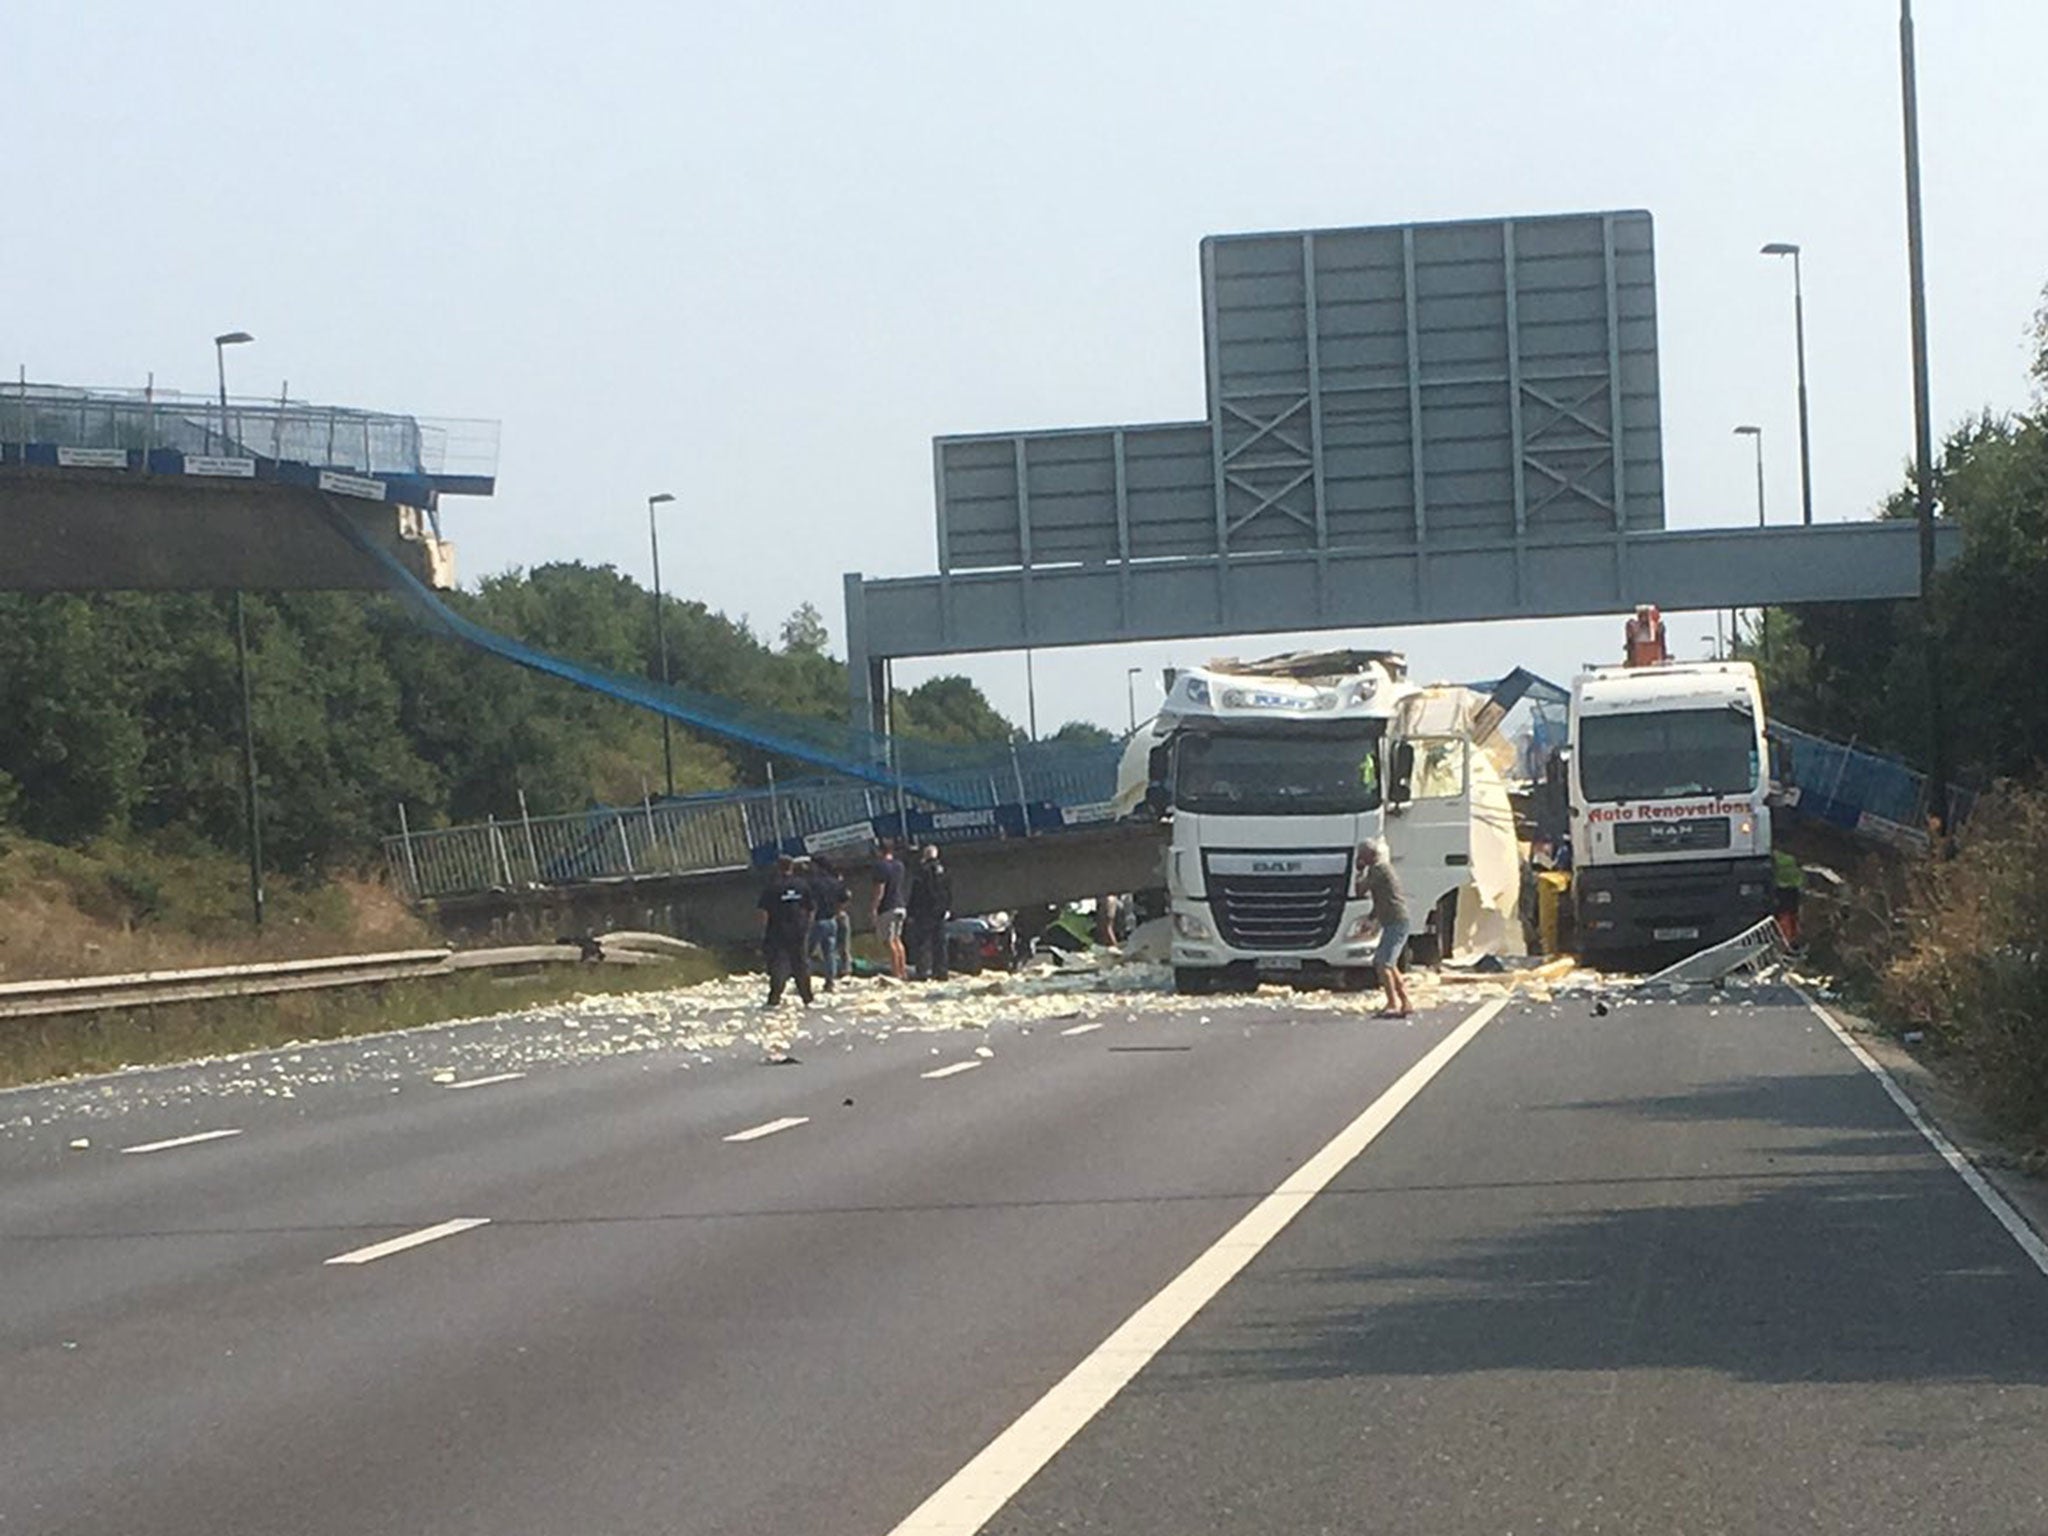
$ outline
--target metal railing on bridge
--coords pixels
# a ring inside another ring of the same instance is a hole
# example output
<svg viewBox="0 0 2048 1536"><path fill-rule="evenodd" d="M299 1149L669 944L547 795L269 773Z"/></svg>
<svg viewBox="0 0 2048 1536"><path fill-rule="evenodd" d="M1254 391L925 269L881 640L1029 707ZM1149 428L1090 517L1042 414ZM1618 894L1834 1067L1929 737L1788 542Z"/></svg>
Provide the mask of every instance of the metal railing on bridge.
<svg viewBox="0 0 2048 1536"><path fill-rule="evenodd" d="M167 449L190 455L260 458L358 474L485 480L495 477L499 445L499 425L494 421L417 417L276 398L229 397L224 417L219 397L157 389L87 388L25 382L0 386L0 444L54 445L68 450L150 452Z"/></svg>
<svg viewBox="0 0 2048 1536"><path fill-rule="evenodd" d="M926 776L925 786L943 798L841 781L814 781L540 817L526 816L448 828L403 832L384 841L393 883L409 901L744 868L785 852L822 852L865 845L877 834L945 842L1045 832L1104 820L1114 791L1119 746L1083 749L1021 748L980 768Z"/></svg>

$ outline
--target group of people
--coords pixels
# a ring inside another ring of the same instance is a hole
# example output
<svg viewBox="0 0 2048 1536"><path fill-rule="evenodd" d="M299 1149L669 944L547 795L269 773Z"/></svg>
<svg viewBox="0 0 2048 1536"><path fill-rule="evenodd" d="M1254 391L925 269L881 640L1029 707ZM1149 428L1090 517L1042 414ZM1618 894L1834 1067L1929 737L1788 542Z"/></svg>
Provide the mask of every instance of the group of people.
<svg viewBox="0 0 2048 1536"><path fill-rule="evenodd" d="M851 885L826 855L802 860L783 854L759 900L770 1007L777 1006L792 982L804 1005L813 1003L812 967L815 960L827 991L851 973ZM947 925L953 914L953 882L935 845L924 845L911 869L891 840L881 840L871 871L871 918L894 978L944 980L950 976ZM1369 842L1358 851L1355 877L1360 895L1370 899L1378 936L1374 959L1387 996L1381 1017L1407 1018L1413 1010L1399 962L1412 929L1403 891L1380 847Z"/></svg>
<svg viewBox="0 0 2048 1536"><path fill-rule="evenodd" d="M814 1001L812 981L814 963L827 991L851 974L851 885L826 855L802 859L783 854L759 899L769 1006L777 1006L791 983L806 1006ZM953 884L936 845L924 845L913 868L908 868L891 840L882 840L870 873L872 884L871 917L894 978L945 980L950 974L946 926L953 914Z"/></svg>

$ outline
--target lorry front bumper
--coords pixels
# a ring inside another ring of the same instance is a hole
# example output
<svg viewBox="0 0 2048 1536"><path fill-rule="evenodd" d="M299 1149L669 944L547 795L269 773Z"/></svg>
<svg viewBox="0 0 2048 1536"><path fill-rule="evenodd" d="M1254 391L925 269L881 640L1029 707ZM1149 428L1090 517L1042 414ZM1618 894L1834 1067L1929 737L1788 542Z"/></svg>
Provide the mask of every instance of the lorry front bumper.
<svg viewBox="0 0 2048 1536"><path fill-rule="evenodd" d="M1581 867L1573 873L1573 900L1576 946L1580 953L1631 951L1693 951L1725 940L1773 914L1772 863L1767 855L1732 859L1678 861Z"/></svg>
<svg viewBox="0 0 2048 1536"><path fill-rule="evenodd" d="M1279 952L1257 952L1240 949L1218 940L1189 940L1176 936L1171 947L1172 965L1185 969L1227 970L1242 977L1255 977L1276 981L1329 979L1341 973L1372 967L1376 936L1365 939L1339 939L1316 949ZM1349 931L1349 920L1340 932Z"/></svg>

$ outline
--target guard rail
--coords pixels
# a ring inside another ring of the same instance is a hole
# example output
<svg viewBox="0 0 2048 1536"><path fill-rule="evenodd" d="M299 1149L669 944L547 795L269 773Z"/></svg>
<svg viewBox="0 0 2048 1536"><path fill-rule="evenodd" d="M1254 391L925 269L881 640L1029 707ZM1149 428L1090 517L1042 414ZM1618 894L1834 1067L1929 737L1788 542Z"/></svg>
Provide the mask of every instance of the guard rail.
<svg viewBox="0 0 2048 1536"><path fill-rule="evenodd" d="M649 944L609 947L600 939L588 945L563 944L462 951L440 948L80 978L31 980L0 985L0 1021L365 985L443 976L470 969L591 960L646 964L658 958Z"/></svg>

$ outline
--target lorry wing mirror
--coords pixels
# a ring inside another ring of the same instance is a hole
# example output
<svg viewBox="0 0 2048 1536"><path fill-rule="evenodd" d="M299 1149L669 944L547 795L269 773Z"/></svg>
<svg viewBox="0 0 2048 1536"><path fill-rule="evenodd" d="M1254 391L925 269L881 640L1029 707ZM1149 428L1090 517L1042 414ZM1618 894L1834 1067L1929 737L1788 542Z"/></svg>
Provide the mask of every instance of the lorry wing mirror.
<svg viewBox="0 0 2048 1536"><path fill-rule="evenodd" d="M1144 799L1145 806L1155 816L1164 816L1172 807L1171 783L1172 779L1172 750L1169 742L1153 748L1148 757L1148 783Z"/></svg>
<svg viewBox="0 0 2048 1536"><path fill-rule="evenodd" d="M1415 765L1415 751L1412 743L1404 741L1398 744L1394 751L1387 800L1390 805L1404 804L1410 799Z"/></svg>

